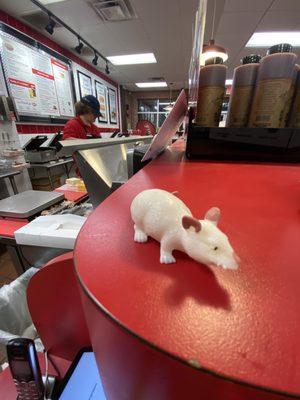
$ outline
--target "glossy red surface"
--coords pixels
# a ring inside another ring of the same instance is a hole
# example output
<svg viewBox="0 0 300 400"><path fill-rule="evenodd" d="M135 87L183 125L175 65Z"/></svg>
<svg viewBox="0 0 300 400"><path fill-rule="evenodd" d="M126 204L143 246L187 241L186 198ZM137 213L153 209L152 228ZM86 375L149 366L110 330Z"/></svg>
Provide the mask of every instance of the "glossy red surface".
<svg viewBox="0 0 300 400"><path fill-rule="evenodd" d="M94 351L104 387L105 392L108 400L216 400L286 400L288 397L240 384L234 383L227 379L223 379L185 364L148 345L120 327L113 321L100 312L96 304L82 292L82 298Z"/></svg>
<svg viewBox="0 0 300 400"><path fill-rule="evenodd" d="M73 360L75 356L82 347L90 346L90 340L80 298L77 281L75 277L72 253L67 253L54 259L34 275L30 281L27 290L27 298L29 310L34 324L45 347L49 353L69 360Z"/></svg>
<svg viewBox="0 0 300 400"><path fill-rule="evenodd" d="M288 165L262 165L182 161L182 148L178 145L142 170L98 207L81 230L75 249L75 265L85 291L114 319L135 335L184 362L196 364L217 374L257 386L300 395L300 299L299 292L300 270L300 167ZM229 236L234 248L242 260L240 267L237 271L210 269L193 261L183 254L177 253L177 265L160 265L159 260L159 244L152 240L144 245L133 242L133 227L129 210L132 199L140 191L148 188L157 188L179 192L179 196L190 208L196 217L201 218L209 207L218 206L222 212L220 226ZM103 316L99 307L99 321ZM93 322L89 316L89 325Z"/></svg>

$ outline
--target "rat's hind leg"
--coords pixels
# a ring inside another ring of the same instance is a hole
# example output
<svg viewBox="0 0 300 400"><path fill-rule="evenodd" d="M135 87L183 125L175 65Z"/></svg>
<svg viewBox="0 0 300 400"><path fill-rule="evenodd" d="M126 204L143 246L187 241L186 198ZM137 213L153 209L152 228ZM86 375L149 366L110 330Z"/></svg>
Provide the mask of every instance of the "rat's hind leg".
<svg viewBox="0 0 300 400"><path fill-rule="evenodd" d="M148 238L147 234L141 229L137 227L136 223L134 226L134 241L139 243L143 243L147 242Z"/></svg>

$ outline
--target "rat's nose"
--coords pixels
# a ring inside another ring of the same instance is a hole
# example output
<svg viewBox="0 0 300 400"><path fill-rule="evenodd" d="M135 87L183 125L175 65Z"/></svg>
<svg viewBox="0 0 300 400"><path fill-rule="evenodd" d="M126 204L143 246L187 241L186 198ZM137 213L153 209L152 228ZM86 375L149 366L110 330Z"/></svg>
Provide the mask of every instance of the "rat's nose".
<svg viewBox="0 0 300 400"><path fill-rule="evenodd" d="M238 255L234 252L233 255L233 257L236 263L239 264L241 260Z"/></svg>

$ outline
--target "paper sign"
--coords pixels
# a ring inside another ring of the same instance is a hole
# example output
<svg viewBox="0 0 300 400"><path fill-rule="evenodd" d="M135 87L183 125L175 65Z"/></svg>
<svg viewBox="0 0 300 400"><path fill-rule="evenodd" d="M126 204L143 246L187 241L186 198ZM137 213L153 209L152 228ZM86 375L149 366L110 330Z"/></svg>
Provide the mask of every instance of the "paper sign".
<svg viewBox="0 0 300 400"><path fill-rule="evenodd" d="M95 81L95 88L96 96L99 102L100 106L100 113L99 122L108 122L107 104L106 87L101 83L96 80Z"/></svg>
<svg viewBox="0 0 300 400"><path fill-rule="evenodd" d="M110 123L113 124L117 124L117 101L116 92L114 89L108 88L109 106L109 111Z"/></svg>
<svg viewBox="0 0 300 400"><path fill-rule="evenodd" d="M79 87L80 96L81 98L87 96L87 95L91 95L93 94L92 87L92 82L91 77L88 76L80 71L77 71Z"/></svg>

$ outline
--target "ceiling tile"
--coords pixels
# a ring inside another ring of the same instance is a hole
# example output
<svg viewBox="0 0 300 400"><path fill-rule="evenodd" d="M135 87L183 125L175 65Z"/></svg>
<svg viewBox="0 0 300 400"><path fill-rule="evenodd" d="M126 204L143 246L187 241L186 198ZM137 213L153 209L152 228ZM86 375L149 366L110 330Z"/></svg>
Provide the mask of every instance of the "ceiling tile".
<svg viewBox="0 0 300 400"><path fill-rule="evenodd" d="M275 0L271 8L271 10L278 11L300 11L300 4L299 0Z"/></svg>
<svg viewBox="0 0 300 400"><path fill-rule="evenodd" d="M153 52L154 50L148 36L145 31L142 22L139 20L133 20L129 21L125 21L121 24L115 24L109 32L113 32L114 37L117 37L119 42L123 45L123 50L116 52L112 44L110 51L108 55L133 54L138 53L149 52Z"/></svg>
<svg viewBox="0 0 300 400"><path fill-rule="evenodd" d="M226 12L230 12L251 11L265 11L267 8L272 2L272 0L250 0L252 1L246 0L226 0L225 5L224 11Z"/></svg>
<svg viewBox="0 0 300 400"><path fill-rule="evenodd" d="M49 4L47 7L55 14L63 19L69 25L80 33L80 30L87 25L91 26L98 25L103 23L100 18L94 10L91 5L81 0L67 0L57 3Z"/></svg>
<svg viewBox="0 0 300 400"><path fill-rule="evenodd" d="M255 26L258 22L261 16L261 12L225 12L222 16L220 22L218 26L217 32L218 34L231 33L241 34L244 33L252 32Z"/></svg>
<svg viewBox="0 0 300 400"><path fill-rule="evenodd" d="M287 31L292 30L299 24L300 18L300 7L299 10L291 12L292 11L269 11L263 18L255 31L268 31L272 30L277 31ZM300 6L300 1L299 4Z"/></svg>

